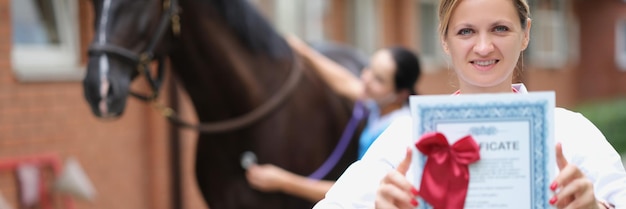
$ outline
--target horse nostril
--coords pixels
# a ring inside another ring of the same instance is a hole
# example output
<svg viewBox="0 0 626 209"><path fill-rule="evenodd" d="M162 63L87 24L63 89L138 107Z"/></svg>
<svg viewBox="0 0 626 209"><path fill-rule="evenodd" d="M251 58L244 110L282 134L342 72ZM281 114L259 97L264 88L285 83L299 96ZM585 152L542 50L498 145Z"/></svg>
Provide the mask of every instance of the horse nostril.
<svg viewBox="0 0 626 209"><path fill-rule="evenodd" d="M113 97L114 93L114 89L112 85L109 85L108 87L106 96L109 98Z"/></svg>

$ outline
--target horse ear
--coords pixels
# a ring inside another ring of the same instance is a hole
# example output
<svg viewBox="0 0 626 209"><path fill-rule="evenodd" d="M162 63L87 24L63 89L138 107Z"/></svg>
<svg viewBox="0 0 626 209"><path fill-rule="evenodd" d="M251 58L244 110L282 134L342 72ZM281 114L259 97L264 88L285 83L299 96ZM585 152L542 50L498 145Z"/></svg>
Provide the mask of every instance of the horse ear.
<svg viewBox="0 0 626 209"><path fill-rule="evenodd" d="M95 196L95 191L91 182L88 178L80 165L77 160L71 157L66 160L61 174L56 180L53 188L57 191L61 193L65 193L78 198L86 200L93 200Z"/></svg>

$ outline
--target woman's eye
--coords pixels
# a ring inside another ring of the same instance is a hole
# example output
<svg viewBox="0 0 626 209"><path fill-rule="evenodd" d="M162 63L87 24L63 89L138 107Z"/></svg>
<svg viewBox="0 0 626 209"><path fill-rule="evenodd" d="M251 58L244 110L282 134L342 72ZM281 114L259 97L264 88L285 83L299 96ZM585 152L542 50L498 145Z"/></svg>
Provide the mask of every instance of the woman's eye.
<svg viewBox="0 0 626 209"><path fill-rule="evenodd" d="M508 27L504 26L496 26L494 29L494 31L499 32L504 32L509 31Z"/></svg>
<svg viewBox="0 0 626 209"><path fill-rule="evenodd" d="M472 33L474 31L468 28L463 28L465 29L458 30L460 31L456 34L461 35L468 35Z"/></svg>

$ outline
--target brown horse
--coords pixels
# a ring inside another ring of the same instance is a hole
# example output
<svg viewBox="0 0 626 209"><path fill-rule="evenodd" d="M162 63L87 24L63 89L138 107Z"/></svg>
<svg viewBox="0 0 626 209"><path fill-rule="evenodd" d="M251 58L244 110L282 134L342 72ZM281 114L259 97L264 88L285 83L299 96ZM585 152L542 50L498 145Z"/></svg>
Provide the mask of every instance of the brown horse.
<svg viewBox="0 0 626 209"><path fill-rule="evenodd" d="M284 40L256 10L245 0L93 0L95 12L95 35L90 51L87 75L84 80L84 92L94 114L104 118L117 118L123 113L131 81L138 75L146 75L155 94L142 97L150 101L158 95L164 60L169 59L172 69L188 93L201 123L210 123L233 119L254 118L246 122L208 128L212 133L200 132L197 147L195 169L197 182L205 200L212 209L229 208L310 208L313 204L304 200L277 193L262 193L250 188L244 177L245 171L240 164L240 157L246 150L256 153L259 163L272 163L301 175L308 175L315 171L327 158L335 146L349 118L352 105L331 91L304 62L300 62ZM352 140L343 157L324 179L336 179L349 164L356 159L356 140ZM160 64L157 75L147 67L154 59ZM257 109L271 106L262 112ZM254 112L262 114L248 117Z"/></svg>

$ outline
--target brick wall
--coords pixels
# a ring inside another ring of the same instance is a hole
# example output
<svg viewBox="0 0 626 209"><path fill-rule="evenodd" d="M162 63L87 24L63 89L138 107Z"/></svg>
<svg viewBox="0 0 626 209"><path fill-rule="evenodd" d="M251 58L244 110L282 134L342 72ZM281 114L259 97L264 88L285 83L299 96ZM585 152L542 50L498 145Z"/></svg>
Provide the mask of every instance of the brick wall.
<svg viewBox="0 0 626 209"><path fill-rule="evenodd" d="M616 64L615 58L616 50L616 24L617 20L626 18L626 3L623 1L601 0L603 1L577 1L574 8L579 17L580 25L581 39L579 76L577 89L580 93L580 97L584 100L599 99L607 99L618 96L626 97L626 72L619 70Z"/></svg>
<svg viewBox="0 0 626 209"><path fill-rule="evenodd" d="M55 82L40 82L24 83L17 80L10 64L11 41L10 0L0 0L0 158L25 156L50 152L57 153L63 158L73 156L77 158L92 181L98 193L94 202L77 201L77 208L99 208L103 209L132 208L169 208L169 168L167 144L167 122L146 104L130 98L124 116L118 120L105 122L93 117L83 96L81 81ZM16 183L10 171L0 171L0 190L14 208L19 208L17 204ZM82 49L86 48L92 29L91 10L88 1L79 1L81 10ZM141 88L141 82L134 87Z"/></svg>

